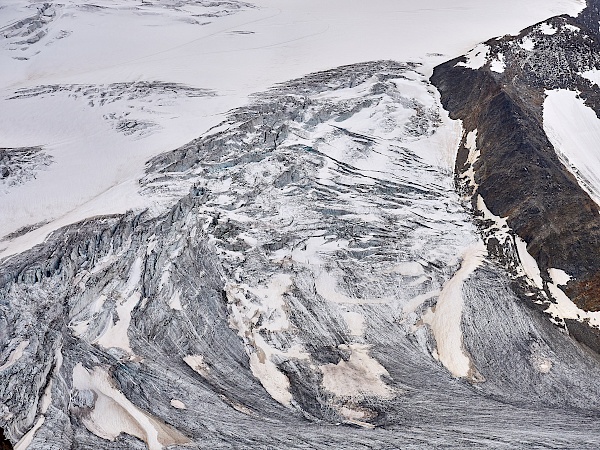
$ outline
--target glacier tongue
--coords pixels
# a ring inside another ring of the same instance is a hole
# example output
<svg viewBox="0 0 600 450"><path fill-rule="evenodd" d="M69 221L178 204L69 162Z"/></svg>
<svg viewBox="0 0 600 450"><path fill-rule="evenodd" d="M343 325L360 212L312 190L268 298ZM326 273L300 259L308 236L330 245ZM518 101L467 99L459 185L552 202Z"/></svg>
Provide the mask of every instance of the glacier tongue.
<svg viewBox="0 0 600 450"><path fill-rule="evenodd" d="M324 379L317 389L320 396L333 395L334 408L343 419L352 420L376 413L360 405L368 396L390 399L393 391L379 380L385 369L368 355L367 335L374 332L381 314L397 324L400 335L410 335L424 305L414 304L414 298L433 299L460 264L460 256L478 237L453 188L452 156L461 136L461 126L443 114L434 92L417 64L384 62L345 67L281 85L256 98L254 105L232 113L224 129L154 160L144 186L147 194L166 195L173 183L177 192L185 179L201 190L205 202L203 212L211 223L205 230L222 258L232 325L244 340L253 372L276 401L291 405L290 380L278 368L292 360L296 371L313 371ZM334 366L337 379L350 377L360 381L345 394L331 380ZM319 365L323 353L331 354L338 365ZM434 334L446 349L445 339L455 339L455 335ZM458 308L455 323L460 337L460 312ZM402 271L407 265L418 266L417 271ZM302 318L296 317L299 306L306 309ZM360 334L352 320L360 320ZM402 312L411 303L411 315ZM321 321L327 316L327 328ZM315 340L324 342L315 348Z"/></svg>
<svg viewBox="0 0 600 450"><path fill-rule="evenodd" d="M250 106L231 111L226 122L197 140L152 160L140 185L144 196L171 207L165 214L135 213L96 218L56 231L44 244L4 261L0 273L2 368L0 372L0 425L14 442L22 438L32 449L77 444L78 448L155 448L190 441L185 448L329 448L333 442L346 448L451 445L503 447L553 440L558 445L587 442L594 422L588 411L599 406L597 380L600 374L591 356L525 306L509 286L512 281L494 261L461 258L465 251L482 245L474 224L454 188L453 154L461 139L468 139L476 158L476 133L468 135L445 115L419 64L382 61L345 66L287 82L254 97ZM424 317L429 309L452 319L452 333L432 333ZM449 348L469 359L469 371L454 371L451 359L439 358ZM440 295L463 302L436 303ZM486 381L476 385L452 374ZM572 368L580 375L573 387Z"/></svg>

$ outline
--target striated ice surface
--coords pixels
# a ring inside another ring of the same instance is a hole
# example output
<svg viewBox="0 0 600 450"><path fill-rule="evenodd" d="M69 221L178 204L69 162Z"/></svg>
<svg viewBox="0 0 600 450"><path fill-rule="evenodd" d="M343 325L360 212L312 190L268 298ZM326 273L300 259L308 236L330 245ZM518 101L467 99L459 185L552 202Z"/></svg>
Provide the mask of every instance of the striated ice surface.
<svg viewBox="0 0 600 450"><path fill-rule="evenodd" d="M487 258L475 225L454 188L453 154L464 134L476 159L476 132L466 133L442 112L435 92L415 63L375 62L342 67L284 83L256 96L249 106L232 111L225 122L202 137L151 161L140 184L143 195L169 206L164 214L134 213L96 218L56 231L43 245L4 260L0 271L1 341L0 368L0 425L19 448L141 449L176 448L421 448L438 447L503 448L520 447L595 448L600 440L595 428L599 372L595 358L543 317L502 268Z"/></svg>
<svg viewBox="0 0 600 450"><path fill-rule="evenodd" d="M572 276L554 267L544 279L525 245L501 218L490 213L480 195L469 205L462 191L476 186L474 166L481 155L476 142L487 130L465 129L441 108L437 92L427 81L434 65L452 55L468 52L461 64L475 70L488 65L498 76L510 69L504 56L477 41L546 19L551 14L576 14L585 6L583 0L427 1L293 0L209 0L98 0L91 3L10 0L0 10L0 104L0 264L0 432L19 449L189 449L598 448L599 369L596 356L556 325L569 318L597 321L597 312L583 317L560 289ZM471 168L455 179L455 155L462 142ZM488 255L489 246L504 242L504 260ZM523 38L518 46L533 53L540 43ZM549 36L560 31L548 22L537 28ZM594 82L591 69L581 75Z"/></svg>

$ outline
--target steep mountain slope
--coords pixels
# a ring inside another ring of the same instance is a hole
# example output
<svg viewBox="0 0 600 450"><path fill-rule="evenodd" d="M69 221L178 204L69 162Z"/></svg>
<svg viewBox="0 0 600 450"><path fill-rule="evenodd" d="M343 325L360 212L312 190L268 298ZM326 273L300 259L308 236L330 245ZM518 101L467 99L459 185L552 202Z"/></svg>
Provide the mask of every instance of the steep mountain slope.
<svg viewBox="0 0 600 450"><path fill-rule="evenodd" d="M526 29L518 35L491 40L479 46L464 58L457 58L436 68L432 80L442 94L442 101L453 117L462 119L466 131L456 164L459 182L471 196L474 208L482 213L491 212L493 220L507 224L528 246L517 251L522 259L528 259L527 252L534 258L533 272L539 272L537 286L548 297L543 303L555 320L566 325L572 334L596 351L600 350L600 325L598 285L600 278L600 217L598 213L596 173L587 163L596 160L597 141L593 132L600 108L599 86L588 78L600 67L597 4L591 1L587 10L579 17L559 16ZM515 246L503 230L500 237L492 230L488 235L488 243L501 258L514 252ZM564 110L572 113L572 129L559 128L559 124L567 118L555 115ZM581 98L581 107L567 108ZM585 123L586 111L590 107L591 119ZM575 123L583 123L583 129L578 129ZM583 141L571 141L585 136ZM473 135L471 145L466 141Z"/></svg>

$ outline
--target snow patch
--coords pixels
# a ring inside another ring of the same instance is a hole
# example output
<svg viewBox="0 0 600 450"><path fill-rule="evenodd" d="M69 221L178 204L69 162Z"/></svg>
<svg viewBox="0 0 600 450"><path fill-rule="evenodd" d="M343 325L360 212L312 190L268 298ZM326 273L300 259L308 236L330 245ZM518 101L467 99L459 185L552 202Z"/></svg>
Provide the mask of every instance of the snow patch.
<svg viewBox="0 0 600 450"><path fill-rule="evenodd" d="M574 174L580 185L592 198L600 206L600 148L598 144L600 140L600 121L593 110L585 104L575 91L563 90L546 91L547 96L544 102L543 115L543 122L544 130L555 149L562 163Z"/></svg>
<svg viewBox="0 0 600 450"><path fill-rule="evenodd" d="M424 302L433 298L439 297L441 290L433 290L416 296L409 300L403 307L403 314L408 315L414 313Z"/></svg>
<svg viewBox="0 0 600 450"><path fill-rule="evenodd" d="M52 372L53 376L48 383L45 390L40 402L40 409L43 415L46 413L52 402L52 389L53 385L54 377L58 375L62 367L63 359L62 351L61 347L57 347L54 354L55 362L54 367Z"/></svg>
<svg viewBox="0 0 600 450"><path fill-rule="evenodd" d="M592 69L579 73L580 76L588 80L593 84L600 86L600 70L596 69Z"/></svg>
<svg viewBox="0 0 600 450"><path fill-rule="evenodd" d="M482 68L487 62L488 55L490 49L488 45L484 44L478 44L477 46L468 52L465 56L467 62L460 62L455 65L458 66L463 66L474 70Z"/></svg>
<svg viewBox="0 0 600 450"><path fill-rule="evenodd" d="M416 277L424 275L425 272L423 267L420 263L416 262L407 261L403 262L396 263L390 271L390 272L397 273L403 276Z"/></svg>
<svg viewBox="0 0 600 450"><path fill-rule="evenodd" d="M537 365L538 370L542 373L549 373L552 367L552 363L551 361L546 359L539 362Z"/></svg>
<svg viewBox="0 0 600 450"><path fill-rule="evenodd" d="M550 372L553 366L552 360L538 355L532 355L531 361L534 368L539 372L543 374L546 374Z"/></svg>
<svg viewBox="0 0 600 450"><path fill-rule="evenodd" d="M203 355L188 355L183 358L183 361L193 370L205 378L209 376L210 369L204 361Z"/></svg>
<svg viewBox="0 0 600 450"><path fill-rule="evenodd" d="M462 377L474 380L477 378L476 370L464 349L461 325L463 305L462 288L463 282L481 265L487 253L483 241L479 240L465 250L460 268L450 280L446 282L440 294L434 310L430 308L423 318L423 322L428 324L431 328L436 341L438 358L454 377Z"/></svg>
<svg viewBox="0 0 600 450"><path fill-rule="evenodd" d="M290 406L293 398L289 390L290 386L289 380L286 375L282 373L271 359L274 355L285 358L309 359L310 355L298 346L294 346L285 351L280 350L266 340L261 331L265 330L269 332L286 330L289 326L283 295L292 285L292 278L286 274L276 274L270 281L267 287L259 287L251 288L245 285L228 284L225 289L231 312L229 318L230 326L238 331L238 335L244 340L250 361L250 367L253 374L261 383L272 398L284 405ZM254 299L248 294L254 294Z"/></svg>
<svg viewBox="0 0 600 450"><path fill-rule="evenodd" d="M550 268L548 272L554 284L558 286L563 285L565 285L573 278L565 272L563 270L554 268Z"/></svg>
<svg viewBox="0 0 600 450"><path fill-rule="evenodd" d="M364 316L358 313L350 311L343 313L343 317L352 335L358 337L362 336L364 332L365 325L364 320L365 322Z"/></svg>
<svg viewBox="0 0 600 450"><path fill-rule="evenodd" d="M488 208L482 196L478 194L477 199L477 209L483 216L482 218L484 222L489 222L492 224L484 231L490 232L499 242L504 243L510 236L510 228L507 222L507 218L502 218L492 213Z"/></svg>
<svg viewBox="0 0 600 450"><path fill-rule="evenodd" d="M581 31L579 27L569 24L565 24L563 27L568 30L575 33Z"/></svg>
<svg viewBox="0 0 600 450"><path fill-rule="evenodd" d="M582 310L573 302L567 296L559 287L552 283L548 283L548 288L553 297L556 301L556 303L551 303L546 312L555 318L557 323L562 323L564 319L571 319L583 322L588 322L588 324L597 328L600 328L600 312L591 312Z"/></svg>
<svg viewBox="0 0 600 450"><path fill-rule="evenodd" d="M38 418L38 419L34 425L17 443L14 448L14 450L27 450L32 442L35 434L38 430L43 424L45 420L45 416L43 415Z"/></svg>
<svg viewBox="0 0 600 450"><path fill-rule="evenodd" d="M81 418L87 429L95 435L107 440L113 441L122 433L130 434L146 442L149 450L161 450L166 446L178 444L185 444L190 442L188 438L175 429L149 414L141 410L128 400L123 393L116 389L107 372L100 367L96 367L90 372L79 362L73 369L73 388L80 390L87 390L95 392L96 396L94 408L86 415Z"/></svg>
<svg viewBox="0 0 600 450"><path fill-rule="evenodd" d="M6 361L1 367L0 365L0 371L6 370L14 365L22 356L24 351L29 345L29 340L24 340L19 343L15 349L11 352Z"/></svg>
<svg viewBox="0 0 600 450"><path fill-rule="evenodd" d="M499 53L495 59L491 62L490 66L490 70L495 72L498 73L504 73L506 66L505 58L503 54Z"/></svg>
<svg viewBox="0 0 600 450"><path fill-rule="evenodd" d="M131 315L141 298L141 294L134 291L137 287L142 275L143 263L142 259L138 257L131 267L129 277L124 288L121 299L116 308L117 314L120 319L115 323L109 318L105 329L95 342L105 348L120 348L133 356L128 335L128 331L131 320Z"/></svg>
<svg viewBox="0 0 600 450"><path fill-rule="evenodd" d="M473 152L477 150L476 144L478 131L476 127L475 129L471 131L467 134L466 141L466 148ZM469 159L468 162L472 163L474 160Z"/></svg>
<svg viewBox="0 0 600 450"><path fill-rule="evenodd" d="M278 367L269 359L264 356L260 357L257 353L250 354L250 367L253 374L261 383L265 389L273 399L286 406L290 406L293 398L290 392L290 382L286 375L279 371Z"/></svg>
<svg viewBox="0 0 600 450"><path fill-rule="evenodd" d="M131 320L131 314L141 298L140 293L136 292L123 302L117 305L117 314L119 318L117 322L113 323L112 318L109 318L107 325L105 329L95 342L105 348L120 348L133 356L128 335L128 331Z"/></svg>
<svg viewBox="0 0 600 450"><path fill-rule="evenodd" d="M469 151L466 162L469 166L467 170L463 172L462 177L466 179L468 184L475 189L479 186L477 184L475 181L475 171L474 166L476 162L480 156L480 151L476 145L478 129L474 129L467 134L465 141L465 146Z"/></svg>
<svg viewBox="0 0 600 450"><path fill-rule="evenodd" d="M541 277L539 268L536 261L534 257L530 255L527 249L527 243L518 236L515 236L515 242L517 249L518 254L525 277L526 276L533 282L536 287L541 290L543 289L543 281Z"/></svg>
<svg viewBox="0 0 600 450"><path fill-rule="evenodd" d="M270 331L282 331L288 329L290 325L285 312L286 303L283 297L285 293L289 290L293 283L292 278L286 274L279 274L274 276L266 287L261 287L251 288L248 290L262 300L261 306L263 311L264 316L270 319L264 326L264 329Z"/></svg>
<svg viewBox="0 0 600 450"><path fill-rule="evenodd" d="M552 35L556 34L558 30L552 25L547 23L543 23L539 25L539 28L542 33L546 35Z"/></svg>
<svg viewBox="0 0 600 450"><path fill-rule="evenodd" d="M170 404L173 407L177 409L183 409L181 410L187 409L186 405L181 401L176 399L171 399Z"/></svg>
<svg viewBox="0 0 600 450"><path fill-rule="evenodd" d="M523 49L527 51L533 51L535 48L535 44L534 40L530 37L529 36L525 36L518 45Z"/></svg>
<svg viewBox="0 0 600 450"><path fill-rule="evenodd" d="M182 308L181 299L181 293L179 290L175 290L170 299L168 304L171 309L180 311L184 308Z"/></svg>

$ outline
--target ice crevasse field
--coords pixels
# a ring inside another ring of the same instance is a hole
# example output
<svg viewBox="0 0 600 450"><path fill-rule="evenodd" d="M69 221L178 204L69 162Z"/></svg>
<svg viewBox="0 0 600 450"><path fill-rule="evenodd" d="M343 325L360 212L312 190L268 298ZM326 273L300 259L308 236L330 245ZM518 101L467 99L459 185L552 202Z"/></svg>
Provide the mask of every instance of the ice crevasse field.
<svg viewBox="0 0 600 450"><path fill-rule="evenodd" d="M0 361L0 419L4 433L20 449L71 444L85 448L208 448L327 448L342 442L349 448L429 448L436 445L493 448L542 445L546 448L594 448L599 370L592 358L522 303L512 290L516 275L528 279L532 289L552 289L562 300L546 312L556 323L565 318L600 324L600 313L581 311L559 290L571 277L556 267L544 281L523 240L514 239L520 266L511 275L492 261L455 176L456 153L463 142L471 164L479 158L478 129L468 131L441 106L440 94L429 80L435 66L464 54L461 66L475 71L488 62L486 39L518 34L522 29L556 15L576 16L587 6L583 0L421 0L284 0L100 0L91 2L6 0L0 3L0 268L4 283L0 337L6 345ZM548 90L543 106L543 126L559 157L593 199L599 199L598 162L588 154L600 135L600 121L572 90ZM506 240L510 234L506 220L491 213L479 197L479 218ZM60 259L49 271L26 270L29 256L41 265ZM500 74L506 69L501 57L489 69ZM460 177L474 185L473 169ZM597 70L585 75L597 84Z"/></svg>

